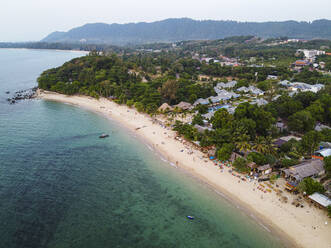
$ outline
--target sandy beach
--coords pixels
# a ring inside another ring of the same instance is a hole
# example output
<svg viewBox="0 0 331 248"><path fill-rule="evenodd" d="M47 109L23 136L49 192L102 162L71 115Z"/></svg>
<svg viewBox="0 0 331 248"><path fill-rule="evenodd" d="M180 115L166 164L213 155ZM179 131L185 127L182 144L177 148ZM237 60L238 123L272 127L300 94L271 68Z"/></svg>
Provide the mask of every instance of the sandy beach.
<svg viewBox="0 0 331 248"><path fill-rule="evenodd" d="M248 212L250 216L260 223L264 228L289 241L288 246L330 248L331 248L331 221L327 216L326 212L310 205L306 201L303 208L297 207L291 204L293 200L298 197L285 192L282 194L288 198L288 203L280 202L280 196L273 191L264 193L260 188L268 187L264 184L260 185L257 181L243 181L232 175L227 167L222 170L211 161L205 157L203 153L196 149L191 145L175 139L176 133L154 121L151 117L145 114L138 113L135 109L122 106L103 98L97 100L93 98L84 96L67 96L51 92L40 92L38 89L38 98L46 100L57 101L67 103L93 111L118 122L136 134L162 155L162 157L174 165L183 169L208 184L214 189L216 193L237 203L237 207ZM283 182L281 178L277 183L280 185L279 189L283 190Z"/></svg>

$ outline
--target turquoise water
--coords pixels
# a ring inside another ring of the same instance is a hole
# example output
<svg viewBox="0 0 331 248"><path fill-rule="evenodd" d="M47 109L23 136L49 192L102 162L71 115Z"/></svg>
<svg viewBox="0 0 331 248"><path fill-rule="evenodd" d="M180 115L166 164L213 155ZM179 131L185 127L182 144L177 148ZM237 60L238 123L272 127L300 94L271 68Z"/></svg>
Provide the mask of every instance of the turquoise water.
<svg viewBox="0 0 331 248"><path fill-rule="evenodd" d="M52 247L159 247L282 247L281 242L269 232L235 206L218 195L204 184L162 161L142 143L124 129L100 116L69 105L38 100L29 100L13 105L7 105L5 92L28 88L36 85L36 77L46 68L57 66L80 54L59 51L17 50L0 50L0 238L0 247L20 247L25 248ZM97 136L104 132L109 133L111 138L100 140ZM187 214L197 217L193 221L186 219Z"/></svg>

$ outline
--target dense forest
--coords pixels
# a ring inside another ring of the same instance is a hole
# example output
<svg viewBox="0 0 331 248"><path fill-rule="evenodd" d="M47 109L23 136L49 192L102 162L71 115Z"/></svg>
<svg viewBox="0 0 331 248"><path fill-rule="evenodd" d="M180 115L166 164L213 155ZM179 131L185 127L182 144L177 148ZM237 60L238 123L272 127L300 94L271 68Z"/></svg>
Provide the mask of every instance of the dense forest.
<svg viewBox="0 0 331 248"><path fill-rule="evenodd" d="M99 23L89 24L71 29L67 32L53 32L42 40L46 42L76 42L97 43L121 45L150 43L161 42L173 42L187 40L211 40L234 36L251 35L265 38L280 37L285 37L307 39L322 38L331 39L331 20L318 20L311 22L298 22L294 21L274 22L263 22L259 23L255 22L217 21L210 20L198 21L186 18L180 19L170 19L149 23L110 24Z"/></svg>

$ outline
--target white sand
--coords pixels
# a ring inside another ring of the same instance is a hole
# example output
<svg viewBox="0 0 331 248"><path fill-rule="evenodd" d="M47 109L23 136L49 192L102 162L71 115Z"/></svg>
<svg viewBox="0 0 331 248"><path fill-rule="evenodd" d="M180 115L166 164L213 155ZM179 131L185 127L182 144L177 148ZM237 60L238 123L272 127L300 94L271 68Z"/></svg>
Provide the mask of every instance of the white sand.
<svg viewBox="0 0 331 248"><path fill-rule="evenodd" d="M46 100L50 100L68 103L99 113L120 123L134 132L141 137L163 155L163 157L201 179L213 187L215 191L238 203L243 209L250 210L251 216L263 225L266 229L294 242L296 246L305 247L331 248L331 219L328 218L326 212L315 207L310 207L305 201L304 208L297 208L291 204L292 200L297 197L285 192L282 194L289 198L288 203L281 203L275 192L269 193L265 193L257 189L258 183L240 180L229 173L226 167L223 172L210 161L206 159L201 159L204 155L197 150L191 148L194 154L188 154L188 146L173 138L177 135L173 131L166 129L158 124L153 124L152 118L147 115L138 113L135 109L131 109L126 106L120 106L106 99L97 100L90 97L82 96L67 96L50 92L39 92L39 97ZM283 186L285 181L279 180L280 189L284 191Z"/></svg>

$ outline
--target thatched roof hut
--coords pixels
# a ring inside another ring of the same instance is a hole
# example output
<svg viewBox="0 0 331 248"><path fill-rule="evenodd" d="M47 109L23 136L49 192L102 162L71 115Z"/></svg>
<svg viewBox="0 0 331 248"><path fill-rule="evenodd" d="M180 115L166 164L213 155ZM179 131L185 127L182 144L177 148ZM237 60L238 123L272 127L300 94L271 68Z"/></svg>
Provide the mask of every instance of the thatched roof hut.
<svg viewBox="0 0 331 248"><path fill-rule="evenodd" d="M192 105L191 104L187 102L182 101L178 104L173 106L179 108L183 110L187 110L192 109Z"/></svg>
<svg viewBox="0 0 331 248"><path fill-rule="evenodd" d="M172 108L169 104L166 103L163 103L158 109L159 112L163 112L172 111L173 110L173 106Z"/></svg>

